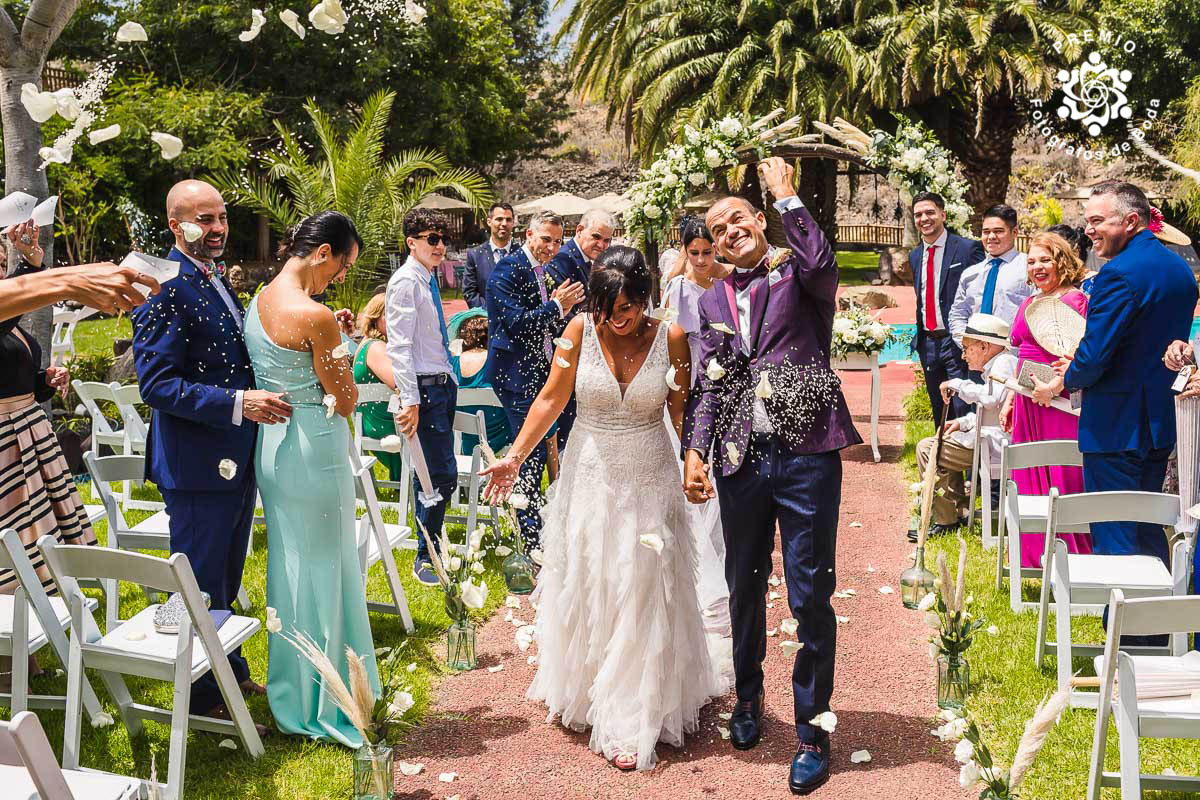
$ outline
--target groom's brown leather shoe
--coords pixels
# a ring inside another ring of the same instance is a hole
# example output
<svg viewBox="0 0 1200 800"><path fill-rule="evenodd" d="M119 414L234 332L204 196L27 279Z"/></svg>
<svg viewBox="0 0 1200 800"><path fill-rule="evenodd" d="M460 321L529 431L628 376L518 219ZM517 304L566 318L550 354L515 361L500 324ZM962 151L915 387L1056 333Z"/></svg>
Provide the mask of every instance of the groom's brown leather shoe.
<svg viewBox="0 0 1200 800"><path fill-rule="evenodd" d="M739 701L730 720L730 741L734 748L740 750L749 750L756 746L761 739L762 723L763 692L761 691L755 700Z"/></svg>

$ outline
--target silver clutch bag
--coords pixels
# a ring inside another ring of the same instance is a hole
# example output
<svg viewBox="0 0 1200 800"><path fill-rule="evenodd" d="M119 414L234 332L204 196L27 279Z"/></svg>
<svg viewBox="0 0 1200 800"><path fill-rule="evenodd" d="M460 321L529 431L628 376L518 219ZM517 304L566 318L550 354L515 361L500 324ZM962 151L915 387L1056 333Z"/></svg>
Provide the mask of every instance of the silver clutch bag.
<svg viewBox="0 0 1200 800"><path fill-rule="evenodd" d="M188 616L187 609L181 594L172 592L166 603L160 604L156 610L153 619L154 628L158 633L171 635L178 634L182 620ZM206 607L212 603L209 593L201 592Z"/></svg>
<svg viewBox="0 0 1200 800"><path fill-rule="evenodd" d="M1035 388L1032 377L1036 377L1041 383L1048 383L1052 381L1056 378L1056 374L1052 367L1048 365L1027 360L1022 363L1020 371L1017 377L1017 383L1022 386L1031 390Z"/></svg>

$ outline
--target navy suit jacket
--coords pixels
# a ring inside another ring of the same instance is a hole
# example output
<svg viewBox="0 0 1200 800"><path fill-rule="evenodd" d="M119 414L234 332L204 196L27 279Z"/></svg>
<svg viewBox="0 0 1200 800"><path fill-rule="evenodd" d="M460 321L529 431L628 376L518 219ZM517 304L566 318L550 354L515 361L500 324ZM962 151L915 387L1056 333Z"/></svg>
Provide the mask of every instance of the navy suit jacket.
<svg viewBox="0 0 1200 800"><path fill-rule="evenodd" d="M1175 416L1172 386L1174 376L1161 359L1172 340L1188 340L1198 292L1195 278L1184 260L1159 242L1151 232L1144 230L1133 237L1116 257L1104 265L1096 277L1088 307L1085 334L1063 379L1069 391L1084 390L1079 425L1079 445L1082 453L1105 453L1173 447L1175 440Z"/></svg>
<svg viewBox="0 0 1200 800"><path fill-rule="evenodd" d="M956 235L948 232L942 260L940 284L938 298L943 323L947 323L962 273L967 268L983 261L986 254L981 242ZM919 341L923 336L924 300L923 282L924 278L924 265L921 260L925 245L921 243L909 253L910 267L913 273L916 298L916 328L917 332L912 341L913 350L919 346Z"/></svg>
<svg viewBox="0 0 1200 800"><path fill-rule="evenodd" d="M463 280L463 292L464 298L470 308L481 307L486 305L487 284L496 265L493 254L490 237L483 244L468 250ZM514 248L514 242L510 241L509 250L519 249L519 246Z"/></svg>
<svg viewBox="0 0 1200 800"><path fill-rule="evenodd" d="M558 336L564 327L557 304L552 301L542 302L533 267L522 248L498 262L489 280L486 297L489 327L488 379L492 386L507 393L526 408L542 389L549 375L550 365L545 353L545 335Z"/></svg>
<svg viewBox="0 0 1200 800"><path fill-rule="evenodd" d="M166 258L181 263L178 276L164 283L160 293L132 312L134 360L143 401L153 410L147 440L147 476L162 488L186 491L230 491L231 483L220 476L218 466L223 459L231 459L238 467L238 477L252 473L257 424L244 419L239 427L232 424L236 390L254 389L254 375L239 325L216 290L189 258L173 248ZM241 309L235 293L225 284L236 306Z"/></svg>
<svg viewBox="0 0 1200 800"><path fill-rule="evenodd" d="M581 283L584 288L584 301L576 305L566 316L567 321L586 308L587 293L590 278L591 268L573 237L565 243L547 265L546 270L551 279L551 286L558 286L569 280Z"/></svg>

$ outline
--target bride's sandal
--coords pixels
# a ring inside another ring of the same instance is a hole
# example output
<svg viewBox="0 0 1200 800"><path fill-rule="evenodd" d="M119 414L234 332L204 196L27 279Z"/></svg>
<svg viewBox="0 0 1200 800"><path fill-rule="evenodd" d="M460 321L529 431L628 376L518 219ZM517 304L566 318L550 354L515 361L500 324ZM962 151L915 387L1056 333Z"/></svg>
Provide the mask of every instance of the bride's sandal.
<svg viewBox="0 0 1200 800"><path fill-rule="evenodd" d="M631 771L635 769L637 761L636 756L627 754L622 754L612 758L611 763L621 771Z"/></svg>

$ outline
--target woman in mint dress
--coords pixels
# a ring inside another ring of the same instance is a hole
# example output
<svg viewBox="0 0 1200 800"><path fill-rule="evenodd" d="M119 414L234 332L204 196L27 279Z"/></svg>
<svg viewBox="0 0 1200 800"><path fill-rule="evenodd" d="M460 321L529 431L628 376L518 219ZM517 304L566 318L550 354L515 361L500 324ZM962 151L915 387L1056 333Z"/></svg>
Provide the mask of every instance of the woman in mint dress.
<svg viewBox="0 0 1200 800"><path fill-rule="evenodd" d="M353 376L356 384L382 383L394 390L394 379L390 360L386 351L385 295L381 292L370 299L359 316L358 329L363 338L353 358ZM394 416L388 411L388 403L383 401L362 404L360 411L364 436L378 440L396 433ZM389 471L389 479L394 482L400 481L402 473L402 458L400 452L370 451Z"/></svg>
<svg viewBox="0 0 1200 800"><path fill-rule="evenodd" d="M348 681L346 651L348 647L365 659L374 691L380 691L355 537L355 492L348 459L349 431L346 419L353 411L357 395L348 358L333 354L343 341L333 312L310 298L333 282L341 282L356 258L362 243L350 219L336 212L321 212L291 229L282 248L287 260L279 275L253 300L246 316L245 339L259 389L283 393L294 410L288 423L260 427L256 456L256 471L268 534L267 604L276 611L285 634L302 633L312 638ZM279 635L270 636L266 694L278 728L285 733L339 742L351 748L360 746L362 737L331 699L318 672L299 651Z"/></svg>

